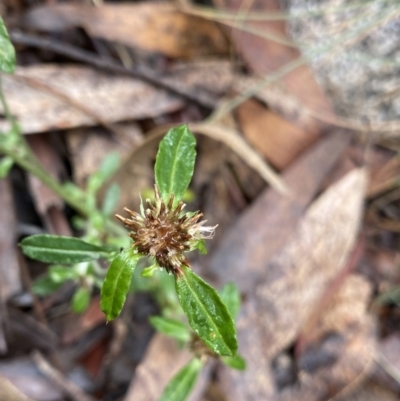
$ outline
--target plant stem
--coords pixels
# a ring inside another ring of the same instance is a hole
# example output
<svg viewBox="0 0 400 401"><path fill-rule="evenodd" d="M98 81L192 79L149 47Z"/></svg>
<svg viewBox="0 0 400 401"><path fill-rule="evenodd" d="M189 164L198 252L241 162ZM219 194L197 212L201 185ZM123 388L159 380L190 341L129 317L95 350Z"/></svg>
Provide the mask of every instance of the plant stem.
<svg viewBox="0 0 400 401"><path fill-rule="evenodd" d="M7 119L11 124L12 128L14 132L20 134L20 131L16 120L12 114L11 113L5 98L4 93L2 87L2 76L0 73L0 100L3 107L3 110L5 115Z"/></svg>
<svg viewBox="0 0 400 401"><path fill-rule="evenodd" d="M55 193L61 197L67 203L77 211L82 214L87 215L89 211L79 202L70 195L61 184L60 184L39 165L32 160L33 154L25 154L25 152L21 152L16 148L11 148L4 146L0 143L0 152L5 154L12 158L16 164L17 164L25 170L35 176Z"/></svg>

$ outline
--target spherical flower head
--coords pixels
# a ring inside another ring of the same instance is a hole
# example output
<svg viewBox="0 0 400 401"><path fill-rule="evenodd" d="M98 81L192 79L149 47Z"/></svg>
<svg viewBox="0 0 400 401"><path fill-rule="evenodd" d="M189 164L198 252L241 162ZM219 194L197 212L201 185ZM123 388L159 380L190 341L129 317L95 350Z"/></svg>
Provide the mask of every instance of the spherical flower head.
<svg viewBox="0 0 400 401"><path fill-rule="evenodd" d="M142 255L153 257L159 266L176 275L181 272L180 268L182 264L190 267L184 253L192 250L196 248L200 241L212 238L216 227L210 227L204 226L206 220L200 221L202 214L198 212L192 213L183 211L185 204L181 201L174 205L174 197L172 194L167 203L161 197L157 186L155 186L155 200L146 199L146 210L142 206L140 214L125 208L123 209L129 214L129 218L125 218L119 215L115 215L129 229L129 235L133 241L132 247L136 248Z"/></svg>

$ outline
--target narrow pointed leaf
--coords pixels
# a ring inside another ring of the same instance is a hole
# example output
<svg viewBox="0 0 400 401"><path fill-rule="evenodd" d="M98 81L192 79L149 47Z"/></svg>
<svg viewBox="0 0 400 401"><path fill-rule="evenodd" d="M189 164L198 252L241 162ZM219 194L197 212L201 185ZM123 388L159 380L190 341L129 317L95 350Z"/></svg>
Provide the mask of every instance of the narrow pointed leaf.
<svg viewBox="0 0 400 401"><path fill-rule="evenodd" d="M126 296L130 287L133 272L141 255L139 254L135 254L133 249L130 248L123 251L114 258L109 268L101 290L101 300L100 305L101 309L105 314L108 322L114 319L120 314L126 299Z"/></svg>
<svg viewBox="0 0 400 401"><path fill-rule="evenodd" d="M196 141L186 124L178 127L171 129L166 135L160 143L155 165L155 181L165 202L167 202L172 194L175 196L175 203L182 199L188 187L192 177L194 168L196 153L195 149Z"/></svg>
<svg viewBox="0 0 400 401"><path fill-rule="evenodd" d="M198 276L188 267L182 265L181 269L183 273L176 277L176 288L179 301L185 313L192 328L209 348L219 355L233 356L236 352L237 348L236 330L233 320L224 304L216 291Z"/></svg>
<svg viewBox="0 0 400 401"><path fill-rule="evenodd" d="M191 337L188 326L182 322L178 320L161 317L157 316L152 316L150 320L151 325L158 331L164 334L184 342L189 341Z"/></svg>
<svg viewBox="0 0 400 401"><path fill-rule="evenodd" d="M176 374L166 387L159 401L182 401L186 400L195 384L200 371L202 367L202 363L198 358L194 358Z"/></svg>
<svg viewBox="0 0 400 401"><path fill-rule="evenodd" d="M0 70L7 73L11 73L14 71L16 62L15 50L10 40L6 27L5 27L3 19L0 16Z"/></svg>
<svg viewBox="0 0 400 401"><path fill-rule="evenodd" d="M240 293L236 285L230 282L230 283L225 284L221 291L220 290L220 295L223 302L226 306L230 314L233 319L236 319L238 311L239 311L241 301L240 298Z"/></svg>
<svg viewBox="0 0 400 401"><path fill-rule="evenodd" d="M225 356L221 358L223 362L223 363L232 368L238 370L245 370L246 368L246 363L245 359L238 354L232 357L226 356Z"/></svg>
<svg viewBox="0 0 400 401"><path fill-rule="evenodd" d="M81 287L77 289L77 290L74 294L71 305L74 312L78 314L83 313L88 308L90 301L90 296L91 294L89 289L85 287Z"/></svg>
<svg viewBox="0 0 400 401"><path fill-rule="evenodd" d="M116 183L112 183L108 188L105 194L104 201L103 199L102 211L105 216L109 216L113 213L116 208L118 201L120 197L121 191L120 187Z"/></svg>
<svg viewBox="0 0 400 401"><path fill-rule="evenodd" d="M153 277L154 273L160 269L158 265L154 264L150 266L143 269L141 273L141 277L142 277L148 278Z"/></svg>
<svg viewBox="0 0 400 401"><path fill-rule="evenodd" d="M70 264L93 260L97 259L101 257L105 257L109 255L111 251L110 248L93 245L77 238L40 234L25 238L20 244L25 255L26 255L33 259L48 263Z"/></svg>

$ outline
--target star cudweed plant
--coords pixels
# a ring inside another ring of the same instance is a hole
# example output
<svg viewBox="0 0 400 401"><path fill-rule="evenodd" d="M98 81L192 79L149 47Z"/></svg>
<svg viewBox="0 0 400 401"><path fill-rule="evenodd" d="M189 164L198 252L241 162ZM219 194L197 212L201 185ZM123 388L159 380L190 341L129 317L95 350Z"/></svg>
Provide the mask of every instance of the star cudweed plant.
<svg viewBox="0 0 400 401"><path fill-rule="evenodd" d="M118 167L118 158L111 154L104 160L98 171L89 178L86 188L80 189L71 182L60 184L43 168L30 149L9 109L1 87L1 73L13 73L15 66L15 52L3 22L0 16L0 104L11 128L6 132L0 132L0 178L6 176L14 163L34 175L81 215L74 220L74 226L83 232L82 238L66 237L43 234L30 236L23 239L20 245L26 256L50 264L46 274L35 281L31 291L42 297L56 290L68 280L75 284L75 292L70 306L77 313L83 313L88 306L92 292L101 287L101 307L108 321L115 319L121 312L131 285L133 274L140 259L151 260L150 266L143 269L140 275L149 279L159 270L165 271L153 277L153 281L148 287L159 303L164 316L152 317L151 322L155 329L178 340L192 351L193 359L168 383L159 401L184 401L190 393L207 358L219 358L228 366L241 370L245 368L245 361L237 353L236 329L233 321L239 308L240 299L238 289L232 283L224 287L220 295L193 271L187 258L187 253L196 250L206 254L205 240L212 238L216 227L207 226L200 212L185 212L185 205L182 200L192 178L195 161L195 139L186 125L171 129L160 143L155 166L154 198L141 203L140 212L135 212L125 208L125 216L115 215L128 231L109 218L119 198L119 187L115 184L108 186L101 209L97 204L97 191L112 175ZM105 275L98 259L109 261L110 265ZM188 324L182 321L178 301L187 319ZM177 298L171 296L171 284L175 286ZM174 283L166 280L172 276ZM173 310L173 317L168 316Z"/></svg>
<svg viewBox="0 0 400 401"><path fill-rule="evenodd" d="M108 320L116 318L122 310L130 284L134 269L141 258L150 258L153 264L143 270L142 276L149 277L158 269L163 269L174 276L176 290L179 302L193 330L213 353L223 356L234 356L237 350L236 329L232 318L217 292L193 271L186 256L187 253L194 250L205 251L204 240L212 238L215 227L206 226L201 213L185 212L182 198L188 187L193 174L195 159L195 138L185 125L170 130L161 142L155 163L155 191L153 200L147 199L144 205L142 202L140 213L124 208L128 217L116 216L125 226L132 241L131 246L120 252L111 263L101 290L101 307Z"/></svg>

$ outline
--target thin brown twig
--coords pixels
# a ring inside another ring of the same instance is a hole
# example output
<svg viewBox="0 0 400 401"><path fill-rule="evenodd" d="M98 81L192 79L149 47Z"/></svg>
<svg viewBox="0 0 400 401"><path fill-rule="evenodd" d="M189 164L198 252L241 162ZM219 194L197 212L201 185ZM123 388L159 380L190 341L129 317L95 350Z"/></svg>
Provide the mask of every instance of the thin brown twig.
<svg viewBox="0 0 400 401"><path fill-rule="evenodd" d="M128 69L117 63L111 60L106 60L93 53L78 48L69 44L45 38L35 35L23 33L19 31L10 31L9 36L14 44L23 45L48 50L58 54L63 55L77 61L89 64L99 69L118 73L140 79L146 82L166 90L174 94L182 97L192 102L199 104L204 107L213 109L219 100L211 94L203 93L192 93L190 89L173 84L164 80L161 73L150 69L144 66L138 66L133 69Z"/></svg>
<svg viewBox="0 0 400 401"><path fill-rule="evenodd" d="M78 386L71 382L59 371L52 366L44 357L39 351L34 351L32 354L32 358L36 364L39 370L55 384L66 393L69 397L75 401L95 401L95 399L82 391Z"/></svg>

